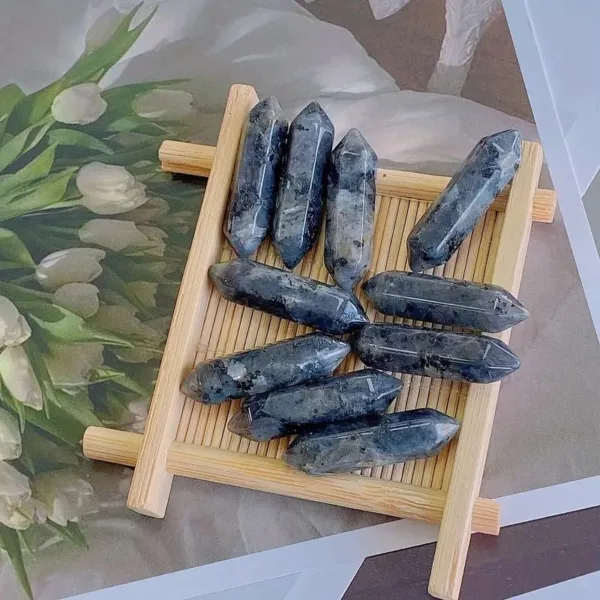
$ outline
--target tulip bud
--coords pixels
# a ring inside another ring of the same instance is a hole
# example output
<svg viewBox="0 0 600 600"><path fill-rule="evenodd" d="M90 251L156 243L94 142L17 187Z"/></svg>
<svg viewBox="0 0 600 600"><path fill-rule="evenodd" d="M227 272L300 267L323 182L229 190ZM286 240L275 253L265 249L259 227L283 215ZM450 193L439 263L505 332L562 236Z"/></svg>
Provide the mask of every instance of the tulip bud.
<svg viewBox="0 0 600 600"><path fill-rule="evenodd" d="M55 120L63 123L70 124L85 125L95 122L105 111L107 107L107 102L102 98L100 87L95 83L83 83L66 89L60 92L55 98L51 107L51 113Z"/></svg>
<svg viewBox="0 0 600 600"><path fill-rule="evenodd" d="M16 306L6 297L0 295L0 347L18 345L27 340L31 336L31 331L27 322L24 317L20 314Z"/></svg>
<svg viewBox="0 0 600 600"><path fill-rule="evenodd" d="M89 483L70 470L49 471L34 478L34 491L36 498L43 502L47 510L47 518L58 525L67 526L69 521L76 522L82 517L97 511L98 505L94 496L94 489Z"/></svg>
<svg viewBox="0 0 600 600"><path fill-rule="evenodd" d="M99 162L93 162L79 169L76 180L77 187L82 195L82 204L91 211L97 214L104 215L117 214L133 210L146 202L145 185L136 181L135 177L122 166L107 165Z"/></svg>
<svg viewBox="0 0 600 600"><path fill-rule="evenodd" d="M156 89L136 96L133 102L133 109L139 116L157 121L166 120L182 120L188 118L193 115L194 111L192 104L193 100L193 95L188 92L178 90Z"/></svg>
<svg viewBox="0 0 600 600"><path fill-rule="evenodd" d="M54 295L58 304L83 318L88 318L95 314L99 308L98 289L95 285L88 283L67 283L56 290Z"/></svg>
<svg viewBox="0 0 600 600"><path fill-rule="evenodd" d="M47 289L54 290L68 283L87 283L98 277L103 272L99 261L103 259L106 254L103 250L91 248L72 248L52 253L44 258L36 268L35 275L40 284Z"/></svg>
<svg viewBox="0 0 600 600"><path fill-rule="evenodd" d="M22 450L20 429L17 419L9 412L0 407L0 460L11 460L19 458Z"/></svg>
<svg viewBox="0 0 600 600"><path fill-rule="evenodd" d="M46 356L46 365L53 383L56 387L63 388L84 386L89 384L89 377L92 370L102 365L103 361L103 344L94 342L89 343L69 344L49 344L49 352Z"/></svg>
<svg viewBox="0 0 600 600"><path fill-rule="evenodd" d="M0 354L0 375L4 384L14 399L36 410L41 410L43 406L43 398L41 389L26 353L22 346L7 346Z"/></svg>
<svg viewBox="0 0 600 600"><path fill-rule="evenodd" d="M25 530L33 523L43 523L46 518L45 508L36 500L32 498L31 486L28 478L6 462L0 461L0 523L13 529Z"/></svg>

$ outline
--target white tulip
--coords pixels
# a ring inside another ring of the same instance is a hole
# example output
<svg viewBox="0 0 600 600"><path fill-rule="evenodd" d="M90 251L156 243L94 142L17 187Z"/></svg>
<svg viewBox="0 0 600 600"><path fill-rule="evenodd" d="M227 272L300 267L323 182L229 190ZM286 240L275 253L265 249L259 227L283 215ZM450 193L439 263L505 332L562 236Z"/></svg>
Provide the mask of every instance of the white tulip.
<svg viewBox="0 0 600 600"><path fill-rule="evenodd" d="M17 459L21 454L22 448L21 439L21 435L17 419L9 412L0 407L0 460L10 460Z"/></svg>
<svg viewBox="0 0 600 600"><path fill-rule="evenodd" d="M122 305L108 306L110 305L102 305L90 322L95 325L105 330L125 336L133 335L144 338L155 343L159 343L164 339L163 335L150 326L140 321L135 315L137 311L134 307Z"/></svg>
<svg viewBox="0 0 600 600"><path fill-rule="evenodd" d="M143 233L136 226L134 222L125 220L105 219L92 219L80 228L78 234L82 242L94 244L104 247L117 252L131 247L136 248L141 248L151 246L153 242Z"/></svg>
<svg viewBox="0 0 600 600"><path fill-rule="evenodd" d="M150 402L149 398L144 398L128 403L128 409L134 420L125 427L126 430L138 433L143 433L148 415Z"/></svg>
<svg viewBox="0 0 600 600"><path fill-rule="evenodd" d="M142 206L126 213L120 214L121 218L137 222L138 223L144 223L159 219L169 213L169 205L167 201L161 198L155 197L150 197L146 203Z"/></svg>
<svg viewBox="0 0 600 600"><path fill-rule="evenodd" d="M49 353L45 356L46 365L53 383L56 387L63 388L89 385L90 372L103 364L103 347L101 343L92 342L90 343L68 344L49 344Z"/></svg>
<svg viewBox="0 0 600 600"><path fill-rule="evenodd" d="M99 308L98 289L95 285L88 283L67 283L56 290L54 295L58 304L83 318L88 318L95 314Z"/></svg>
<svg viewBox="0 0 600 600"><path fill-rule="evenodd" d="M166 243L164 240L168 238L168 234L158 227L146 225L139 225L138 229L147 237L150 247L147 252L150 254L162 257L166 248Z"/></svg>
<svg viewBox="0 0 600 600"><path fill-rule="evenodd" d="M8 346L0 354L0 375L7 389L16 400L36 410L41 410L43 406L43 398L41 389L26 353L22 346Z"/></svg>
<svg viewBox="0 0 600 600"><path fill-rule="evenodd" d="M158 284L144 281L137 281L126 284L126 288L139 300L144 307L151 308L156 308L156 302L155 297L158 288Z"/></svg>
<svg viewBox="0 0 600 600"><path fill-rule="evenodd" d="M123 14L119 12L116 8L112 7L102 14L92 25L88 30L85 39L86 51L90 51L98 49L106 43L114 33L123 18Z"/></svg>
<svg viewBox="0 0 600 600"><path fill-rule="evenodd" d="M36 268L35 275L40 284L47 289L54 290L68 283L87 283L97 278L102 272L100 261L105 258L105 251L92 248L72 248L52 253L44 258Z"/></svg>
<svg viewBox="0 0 600 600"><path fill-rule="evenodd" d="M45 507L32 497L31 487L28 478L6 462L0 461L0 523L13 529L25 530L33 523L43 523L46 518Z"/></svg>
<svg viewBox="0 0 600 600"><path fill-rule="evenodd" d="M82 204L91 211L97 214L104 215L117 214L133 210L146 202L145 185L136 181L135 177L122 166L107 165L99 162L93 162L79 169L76 180L77 187L82 195Z"/></svg>
<svg viewBox="0 0 600 600"><path fill-rule="evenodd" d="M106 111L107 103L102 97L100 87L95 83L83 83L66 89L60 92L53 101L51 109L52 115L56 121L68 124L86 125L94 122Z"/></svg>
<svg viewBox="0 0 600 600"><path fill-rule="evenodd" d="M61 526L67 526L69 521L77 522L82 517L97 511L98 505L94 497L94 489L91 484L80 477L75 472L68 470L47 472L35 477L33 485L35 496L46 505L48 519Z"/></svg>
<svg viewBox="0 0 600 600"><path fill-rule="evenodd" d="M157 121L164 120L183 120L193 115L194 111L192 104L193 100L193 95L188 92L178 90L156 89L139 95L134 98L133 105L133 109L139 116Z"/></svg>
<svg viewBox="0 0 600 600"><path fill-rule="evenodd" d="M30 327L25 319L19 312L16 306L6 297L0 295L0 347L7 346L18 345L24 342L30 337L31 333Z"/></svg>

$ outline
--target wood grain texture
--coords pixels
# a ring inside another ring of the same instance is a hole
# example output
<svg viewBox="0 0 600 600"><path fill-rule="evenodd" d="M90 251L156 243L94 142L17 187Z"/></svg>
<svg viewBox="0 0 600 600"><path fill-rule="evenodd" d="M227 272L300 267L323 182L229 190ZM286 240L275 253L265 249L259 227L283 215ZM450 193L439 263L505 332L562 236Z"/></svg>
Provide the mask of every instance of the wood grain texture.
<svg viewBox="0 0 600 600"><path fill-rule="evenodd" d="M254 88L235 84L231 89L227 103L212 166L194 236L182 280L151 404L142 447L131 485L127 503L128 507L140 513L156 517L164 517L173 478L166 470L167 451L176 436L185 399L179 389L182 380L194 364L201 327L205 316L212 288L207 277L207 269L218 259L221 249L222 225L241 136L250 109L258 101Z"/></svg>
<svg viewBox="0 0 600 600"><path fill-rule="evenodd" d="M278 459L203 446L184 442L173 442L167 456L167 469L171 474L300 498L398 517L413 518L434 523L440 522L446 495L440 491L415 486L345 474L314 477L295 470ZM143 435L90 426L86 431L83 441L84 455L91 459L131 466L135 466L142 444ZM477 499L473 513L473 531L496 535L499 531L499 506L494 500Z"/></svg>
<svg viewBox="0 0 600 600"><path fill-rule="evenodd" d="M446 186L449 181L449 177L428 175L389 169L378 169L376 182L378 194L385 196L400 197L409 197L430 202L434 200ZM163 142L159 150L159 156L163 170L169 172L207 177L211 170L214 159L215 147L168 140ZM533 211L533 221L548 223L553 222L556 206L556 195L553 190L541 189L536 189L535 193ZM502 193L494 204L493 209L504 212L510 190L510 185Z"/></svg>
<svg viewBox="0 0 600 600"><path fill-rule="evenodd" d="M471 385L467 396L461 430L456 447L456 455L449 485L447 501L440 529L428 591L432 596L445 600L458 600L471 534L471 518L474 502L480 489L500 385L498 382L490 385ZM531 228L533 201L543 159L542 150L540 144L527 142L523 146L523 152L521 165L513 181L492 269L491 282L504 287L517 296L520 285ZM508 342L510 334L510 329L497 335L503 341Z"/></svg>

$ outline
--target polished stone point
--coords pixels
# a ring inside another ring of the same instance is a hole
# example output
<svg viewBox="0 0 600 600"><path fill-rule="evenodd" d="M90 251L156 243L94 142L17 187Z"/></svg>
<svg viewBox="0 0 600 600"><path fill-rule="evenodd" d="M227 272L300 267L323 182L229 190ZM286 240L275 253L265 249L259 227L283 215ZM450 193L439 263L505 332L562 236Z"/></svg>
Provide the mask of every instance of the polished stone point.
<svg viewBox="0 0 600 600"><path fill-rule="evenodd" d="M333 124L318 102L312 102L299 113L291 123L288 134L287 153L283 168L277 197L275 217L272 234L273 242L287 268L292 269L298 264L314 244L318 236L323 213L325 191L328 165L333 144L334 132Z"/></svg>
<svg viewBox="0 0 600 600"><path fill-rule="evenodd" d="M244 140L224 228L224 233L238 256L247 257L254 253L270 230L275 208L278 180L284 155L288 123L281 115L281 108L275 96L269 96L260 102L250 111Z"/></svg>
<svg viewBox="0 0 600 600"><path fill-rule="evenodd" d="M230 421L228 427L231 432L256 441L264 441L297 433L307 428L338 421L361 418L367 416L382 414L402 389L402 381L390 375L371 369L367 369L275 391L251 397L245 400L241 409Z"/></svg>
<svg viewBox="0 0 600 600"><path fill-rule="evenodd" d="M371 260L374 230L375 204L376 192L375 183L377 156L373 150L357 129L351 129L335 148L333 152L329 172L326 208L326 230L324 258L327 269L338 285L345 289L352 289L368 270Z"/></svg>
<svg viewBox="0 0 600 600"><path fill-rule="evenodd" d="M181 387L182 393L195 400L208 404L217 404L229 399L264 393L277 389L298 384L329 375L341 362L351 349L346 342L330 338L322 334L315 333L287 340L264 347L201 363L197 365L184 381Z"/></svg>
<svg viewBox="0 0 600 600"><path fill-rule="evenodd" d="M489 383L499 380L518 369L520 365L519 359L505 343L492 337L463 333L457 333L388 323L367 325L355 337L353 347L359 357L367 366L381 370L475 383Z"/></svg>
<svg viewBox="0 0 600 600"><path fill-rule="evenodd" d="M409 235L408 242L409 263L412 271L419 272L446 263L474 228L498 195L514 176L521 160L521 138L519 132L511 129L485 137L476 145L440 195L416 224Z"/></svg>
<svg viewBox="0 0 600 600"><path fill-rule="evenodd" d="M351 292L314 280L246 259L237 259L231 262L215 264L209 268L209 276L221 294L228 300L332 334L342 334L356 329L368 323L368 319L356 296Z"/></svg>
<svg viewBox="0 0 600 600"><path fill-rule="evenodd" d="M506 290L498 286L440 277L425 274L396 271L390 271L377 274L363 284L363 289L377 310L387 315L440 324L459 326L475 330L495 333L510 328L528 317L528 312L518 300Z"/></svg>
<svg viewBox="0 0 600 600"><path fill-rule="evenodd" d="M283 457L287 463L310 474L349 472L359 469L386 465L430 457L438 454L459 430L459 422L453 418L430 408L413 410L328 425L316 431L299 435L292 443Z"/></svg>

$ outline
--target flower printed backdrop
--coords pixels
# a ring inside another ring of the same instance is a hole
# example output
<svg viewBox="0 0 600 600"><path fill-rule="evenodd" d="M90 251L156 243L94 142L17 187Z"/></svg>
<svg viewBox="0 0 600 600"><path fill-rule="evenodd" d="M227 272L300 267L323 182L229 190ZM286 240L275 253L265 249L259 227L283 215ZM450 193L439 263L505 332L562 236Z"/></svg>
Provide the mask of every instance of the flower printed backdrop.
<svg viewBox="0 0 600 600"><path fill-rule="evenodd" d="M177 89L177 81L142 83L102 89L102 78L131 47L154 15L131 27L138 8L112 22L103 42L89 48L60 79L27 96L15 83L0 88L0 546L7 553L28 596L33 596L26 570L26 556L60 541L86 547L86 540L78 521L98 508L94 490L88 480L89 464L81 453L81 436L88 425L101 425L142 431L176 295L198 213L202 184L175 180L158 169L157 152L162 139L182 136L181 121L193 113L192 95Z"/></svg>

